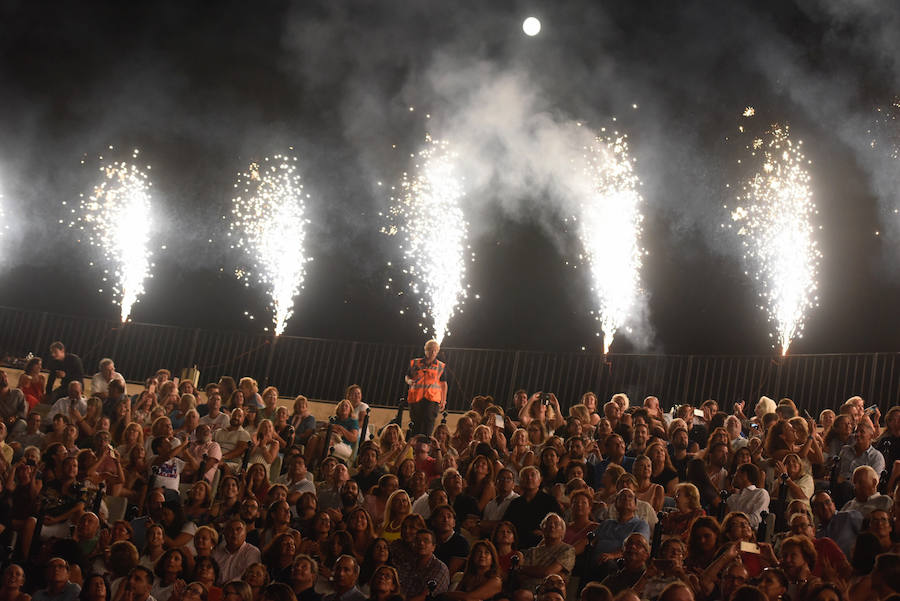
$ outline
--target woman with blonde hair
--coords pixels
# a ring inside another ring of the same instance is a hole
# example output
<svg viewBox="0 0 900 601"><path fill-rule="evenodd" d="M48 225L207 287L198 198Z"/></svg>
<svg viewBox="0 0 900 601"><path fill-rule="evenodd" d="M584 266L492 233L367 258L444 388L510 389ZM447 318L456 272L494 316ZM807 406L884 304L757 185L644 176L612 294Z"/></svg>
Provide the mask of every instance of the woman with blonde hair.
<svg viewBox="0 0 900 601"><path fill-rule="evenodd" d="M391 542L400 538L402 523L405 517L411 513L411 502L408 494L405 490L399 489L390 494L385 505L384 516L379 534L382 537Z"/></svg>
<svg viewBox="0 0 900 601"><path fill-rule="evenodd" d="M279 449L278 441L275 438L275 434L274 427L271 421L267 419L263 419L259 424L255 435L254 445L248 460L248 465L259 463L265 466L267 475L273 461L277 458Z"/></svg>
<svg viewBox="0 0 900 601"><path fill-rule="evenodd" d="M257 381L249 377L244 377L239 380L238 388L243 394L244 401L245 405L252 405L259 409L260 409L264 406L259 391Z"/></svg>
<svg viewBox="0 0 900 601"><path fill-rule="evenodd" d="M347 530L351 535L354 542L354 554L357 559L361 564L371 543L376 539L376 534L372 518L369 514L367 510L359 506L347 512L344 521Z"/></svg>
<svg viewBox="0 0 900 601"><path fill-rule="evenodd" d="M650 504L656 512L661 511L664 503L665 492L662 486L651 481L651 477L653 468L651 459L646 455L642 454L636 458L633 465L632 472L635 478L637 487L635 493L637 498Z"/></svg>
<svg viewBox="0 0 900 601"><path fill-rule="evenodd" d="M509 454L507 458L508 466L513 470L517 480L520 469L534 463L534 453L529 446L528 433L524 428L519 428L515 430L510 438L509 449Z"/></svg>
<svg viewBox="0 0 900 601"><path fill-rule="evenodd" d="M593 392L590 391L583 394L580 401L580 404L585 406L590 416L590 425L595 426L599 421L601 417L599 413L599 401L597 395Z"/></svg>
<svg viewBox="0 0 900 601"><path fill-rule="evenodd" d="M121 442L116 449L119 456L125 458L129 457L132 448L137 446L144 447L144 433L140 423L136 422L130 422L125 428L121 438Z"/></svg>
<svg viewBox="0 0 900 601"><path fill-rule="evenodd" d="M696 519L705 515L705 511L702 508L699 490L694 484L686 482L678 484L675 488L674 498L676 507L674 511L666 513L660 524L664 536L678 536L687 542L691 526Z"/></svg>
<svg viewBox="0 0 900 601"><path fill-rule="evenodd" d="M519 414L519 420L523 426L527 427L532 423L536 421L541 423L545 428L552 431L560 427L565 423L559 403L554 393L548 393L536 392L529 399L522 408Z"/></svg>

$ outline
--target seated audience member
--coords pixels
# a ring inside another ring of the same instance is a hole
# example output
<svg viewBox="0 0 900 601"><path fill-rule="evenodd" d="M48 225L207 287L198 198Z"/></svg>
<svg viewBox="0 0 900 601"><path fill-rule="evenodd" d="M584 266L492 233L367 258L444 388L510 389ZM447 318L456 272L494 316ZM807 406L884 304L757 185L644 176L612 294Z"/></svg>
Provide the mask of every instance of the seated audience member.
<svg viewBox="0 0 900 601"><path fill-rule="evenodd" d="M236 579L240 579L248 566L260 562L261 556L258 548L246 542L247 526L240 518L234 517L227 522L224 529L224 539L214 551L212 556L219 566L220 571L219 584L223 584Z"/></svg>
<svg viewBox="0 0 900 601"><path fill-rule="evenodd" d="M616 569L602 580L601 584L609 589L613 595L617 595L621 592L632 587L643 577L650 554L650 544L643 534L637 533L631 533L624 539L621 556L623 560L621 567Z"/></svg>
<svg viewBox="0 0 900 601"><path fill-rule="evenodd" d="M822 491L813 495L812 508L816 523L816 537L821 538L826 537L832 539L841 549L846 557L850 557L857 538L862 529L863 515L857 510L847 510L837 511L832 499L827 492Z"/></svg>
<svg viewBox="0 0 900 601"><path fill-rule="evenodd" d="M756 488L755 484L759 479L759 469L753 464L744 464L739 466L733 478L732 483L737 492L730 495L726 501L726 505L729 512L741 512L747 515L752 528L758 527L761 520L761 513L768 510L770 500L768 490Z"/></svg>
<svg viewBox="0 0 900 601"><path fill-rule="evenodd" d="M889 496L878 493L879 475L873 468L867 465L863 465L854 469L851 479L855 496L842 507L842 511L858 511L864 518L869 516L874 511L878 510L890 512L893 504L892 500Z"/></svg>
<svg viewBox="0 0 900 601"><path fill-rule="evenodd" d="M503 521L508 521L517 525L520 549L536 546L540 539L540 523L547 514L552 513L562 514L561 509L557 501L550 495L540 490L541 482L541 476L539 470L533 466L527 466L521 470L519 475L521 496L511 501L503 517Z"/></svg>
<svg viewBox="0 0 900 601"><path fill-rule="evenodd" d="M424 601L429 594L428 582L433 579L436 585L433 592L438 595L447 591L449 586L449 575L447 566L434 555L436 547L436 540L433 532L423 528L416 533L414 541L414 558L407 563L398 566L398 571L402 588L402 594L407 601Z"/></svg>
<svg viewBox="0 0 900 601"><path fill-rule="evenodd" d="M54 557L47 563L46 570L46 587L36 591L32 597L33 600L40 601L75 601L78 597L81 591L81 587L77 584L70 581L70 567L68 562L64 559L60 557Z"/></svg>
<svg viewBox="0 0 900 601"><path fill-rule="evenodd" d="M539 585L544 578L551 574L557 574L563 577L565 582L572 570L575 562L575 551L572 546L563 542L566 526L562 517L555 513L550 513L541 522L542 541L535 547L525 549L518 554L521 560L519 567L519 587L523 589L533 589Z"/></svg>
<svg viewBox="0 0 900 601"><path fill-rule="evenodd" d="M594 545L594 562L598 564L600 571L605 569L608 573L614 569L613 562L624 555L623 543L630 534L635 533L640 534L646 542L650 540L650 529L648 524L635 516L636 499L633 491L626 488L619 491L616 496L615 503L617 514L617 519L607 519L600 523L595 532Z"/></svg>

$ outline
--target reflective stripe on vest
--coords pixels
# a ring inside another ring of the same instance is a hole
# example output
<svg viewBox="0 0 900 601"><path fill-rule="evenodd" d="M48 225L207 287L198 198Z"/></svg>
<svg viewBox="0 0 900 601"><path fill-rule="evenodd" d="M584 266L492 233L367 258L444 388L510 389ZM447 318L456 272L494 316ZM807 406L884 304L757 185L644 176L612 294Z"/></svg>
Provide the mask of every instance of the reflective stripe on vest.
<svg viewBox="0 0 900 601"><path fill-rule="evenodd" d="M410 385L408 396L408 403L412 404L424 399L430 401L439 403L441 399L442 386L440 380L445 364L439 360L430 365L425 365L423 358L410 360L410 368L416 368L420 370L421 377Z"/></svg>

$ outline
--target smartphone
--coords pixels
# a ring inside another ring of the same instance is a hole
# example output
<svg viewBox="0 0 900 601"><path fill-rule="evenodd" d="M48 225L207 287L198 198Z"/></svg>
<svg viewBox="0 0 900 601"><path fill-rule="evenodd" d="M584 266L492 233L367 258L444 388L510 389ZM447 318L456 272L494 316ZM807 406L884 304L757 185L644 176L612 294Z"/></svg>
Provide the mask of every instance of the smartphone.
<svg viewBox="0 0 900 601"><path fill-rule="evenodd" d="M865 412L874 412L878 407L878 405L877 404L873 404L868 407L865 408Z"/></svg>
<svg viewBox="0 0 900 601"><path fill-rule="evenodd" d="M739 551L756 554L760 554L760 549L758 544L750 542L741 542L739 547Z"/></svg>
<svg viewBox="0 0 900 601"><path fill-rule="evenodd" d="M693 412L695 417L699 417L702 418L704 417L704 413L703 410L699 409L694 409Z"/></svg>
<svg viewBox="0 0 900 601"><path fill-rule="evenodd" d="M494 424L496 427L503 428L504 426L504 420L502 416L498 414L495 414L495 417Z"/></svg>

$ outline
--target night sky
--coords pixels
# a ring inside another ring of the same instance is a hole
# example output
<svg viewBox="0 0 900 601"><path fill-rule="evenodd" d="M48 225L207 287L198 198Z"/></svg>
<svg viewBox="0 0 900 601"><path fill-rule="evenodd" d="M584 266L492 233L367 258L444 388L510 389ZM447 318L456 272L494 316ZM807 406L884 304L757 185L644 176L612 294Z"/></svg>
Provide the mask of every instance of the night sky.
<svg viewBox="0 0 900 601"><path fill-rule="evenodd" d="M745 106L754 106L759 122L788 122L810 160L821 258L819 298L792 353L895 351L900 289L897 161L889 156L898 132L883 124L872 131L878 106L888 107L900 84L900 4L887 1L772 0L655 2L377 1L54 3L0 0L0 192L9 229L0 241L0 305L114 319L119 313L88 263L94 255L63 226L64 206L94 184L94 173L79 163L114 144L126 156L137 146L154 179L156 269L133 319L153 323L260 332L269 321L263 289L246 288L231 275L236 259L223 235L233 181L251 160L293 149L310 198L309 269L287 335L419 344L425 337L385 284L399 258L395 241L379 232L389 196L375 182L397 182L427 131L452 140L468 152L467 205L476 262L469 266L472 297L452 323L446 346L563 350L598 350L587 271L568 266L578 247L564 223L570 200L559 192L557 158L531 136L537 130L560 142L572 121L627 132L643 187L646 304L633 335L617 337L612 352L769 354L771 326L757 306L757 289L745 270L735 232L722 229L733 192L726 188L749 174L736 163L745 153L736 131ZM521 21L530 14L542 19L543 31L532 39L522 34Z"/></svg>

